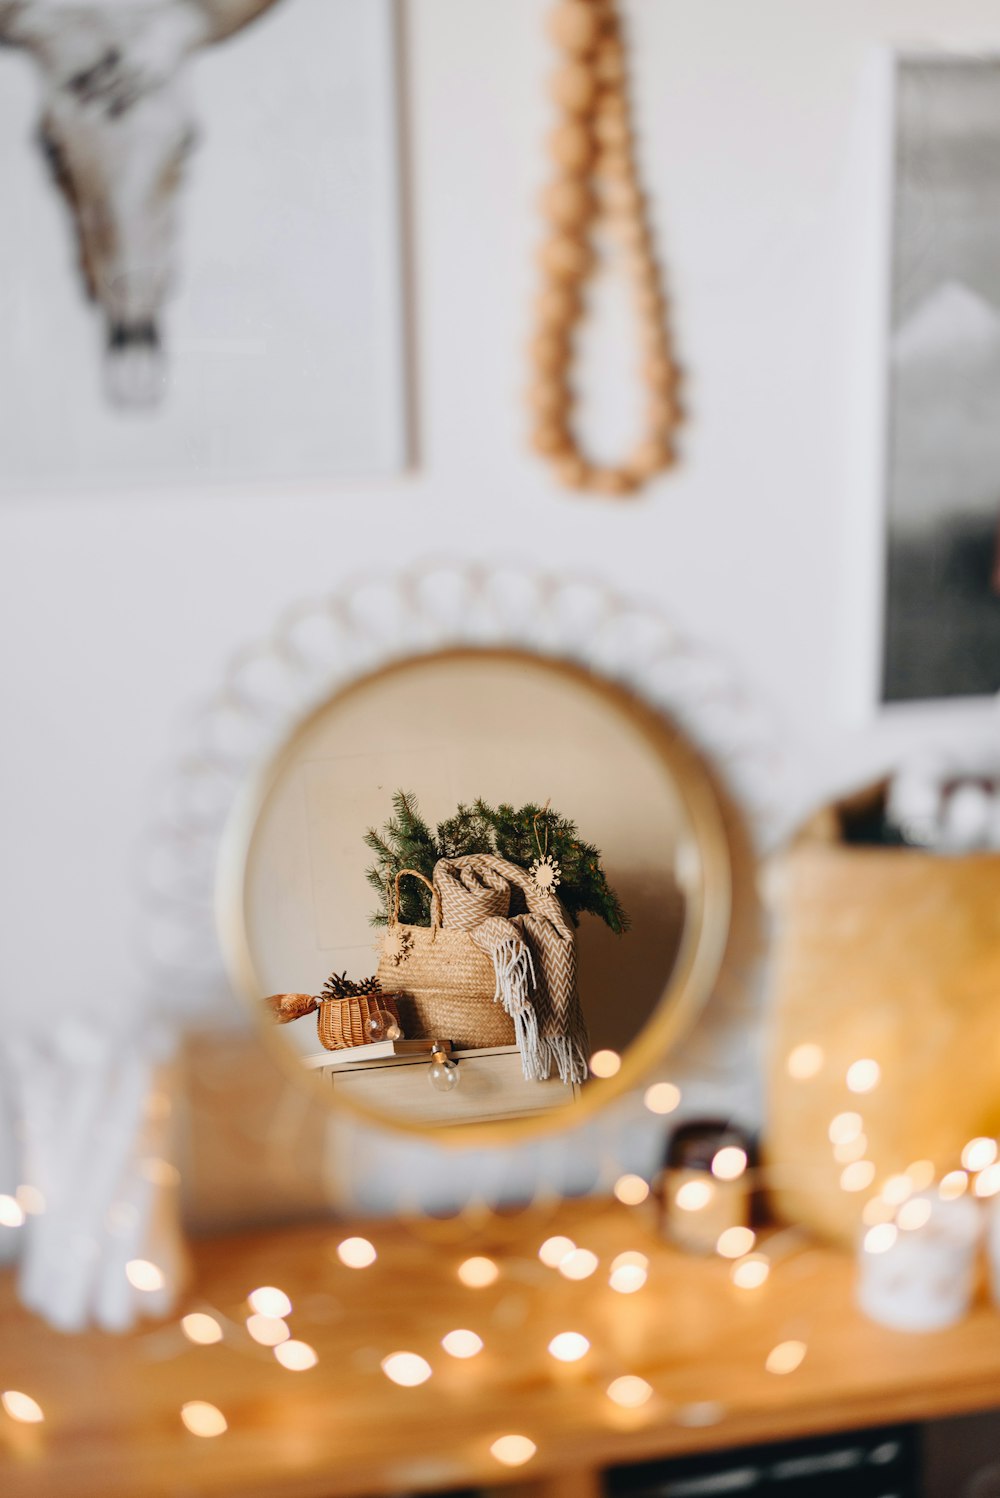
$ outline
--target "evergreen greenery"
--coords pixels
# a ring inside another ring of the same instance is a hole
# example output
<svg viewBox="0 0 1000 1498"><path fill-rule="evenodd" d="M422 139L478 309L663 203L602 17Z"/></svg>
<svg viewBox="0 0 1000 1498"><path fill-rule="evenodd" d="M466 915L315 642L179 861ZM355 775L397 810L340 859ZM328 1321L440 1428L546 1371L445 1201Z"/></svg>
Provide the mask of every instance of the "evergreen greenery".
<svg viewBox="0 0 1000 1498"><path fill-rule="evenodd" d="M434 832L421 816L415 795L399 790L393 796L393 815L380 830L369 829L364 842L376 856L365 877L379 896L379 906L372 918L372 925L385 926L388 918L387 887L402 868L414 869L430 880L437 860L475 853L493 853L527 870L540 851L535 836L536 821L542 848L558 862L561 881L556 893L575 926L584 912L599 916L617 935L626 932L630 921L602 871L600 850L582 840L574 823L551 810L529 802L518 810L505 803L494 809L478 798L471 806L459 805L455 815L439 824ZM400 918L404 924L430 925L430 892L418 880L401 881Z"/></svg>

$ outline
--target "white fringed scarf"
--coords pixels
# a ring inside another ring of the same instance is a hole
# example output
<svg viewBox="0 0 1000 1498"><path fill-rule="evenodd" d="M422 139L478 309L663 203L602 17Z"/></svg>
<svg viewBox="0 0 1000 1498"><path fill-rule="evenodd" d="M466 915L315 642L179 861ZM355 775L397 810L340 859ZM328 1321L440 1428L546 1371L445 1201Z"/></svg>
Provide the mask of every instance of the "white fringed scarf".
<svg viewBox="0 0 1000 1498"><path fill-rule="evenodd" d="M473 854L437 862L432 880L440 896L443 928L468 931L473 942L491 957L496 975L496 999L513 1019L526 1080L548 1080L554 1067L563 1083L583 1083L588 1075L588 1038L577 990L575 931L556 895L540 889L526 871L492 854ZM512 890L521 890L526 911L510 916Z"/></svg>

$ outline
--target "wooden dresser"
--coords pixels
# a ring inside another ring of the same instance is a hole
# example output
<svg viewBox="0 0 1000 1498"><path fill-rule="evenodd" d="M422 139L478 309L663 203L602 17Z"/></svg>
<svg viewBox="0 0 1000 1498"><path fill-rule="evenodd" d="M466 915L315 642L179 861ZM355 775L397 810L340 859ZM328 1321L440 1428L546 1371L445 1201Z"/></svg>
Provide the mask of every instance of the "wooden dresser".
<svg viewBox="0 0 1000 1498"><path fill-rule="evenodd" d="M489 1121L536 1115L566 1105L578 1095L578 1087L565 1085L556 1078L542 1082L524 1080L520 1052L516 1046L450 1051L458 1070L458 1084L451 1092L436 1092L428 1082L429 1059L426 1055L389 1057L355 1064L343 1058L351 1053L327 1053L308 1057L310 1067L328 1073L334 1088L343 1096L372 1110L394 1112L413 1123L440 1125Z"/></svg>
<svg viewBox="0 0 1000 1498"><path fill-rule="evenodd" d="M44 1424L19 1426L0 1412L0 1493L9 1498L351 1498L523 1483L535 1498L591 1498L602 1490L597 1473L607 1466L898 1421L923 1420L1000 1406L1000 1317L984 1294L969 1317L951 1330L924 1337L893 1333L866 1321L854 1304L851 1258L786 1232L768 1244L775 1264L768 1283L753 1292L734 1288L725 1262L685 1257L656 1238L652 1213L587 1201L511 1216L478 1233L472 1223L336 1223L220 1238L193 1244L193 1283L177 1311L206 1310L220 1318L226 1337L216 1346L192 1346L174 1319L124 1336L64 1336L42 1325L17 1303L13 1275L0 1275L0 1387L27 1392L42 1405ZM246 1295L266 1283L280 1286L292 1299L291 1332L314 1347L319 1361L308 1372L289 1372L245 1332ZM538 1246L554 1232L565 1233L600 1260L594 1275L578 1283L539 1263ZM649 1282L636 1294L619 1295L608 1285L609 1267L623 1250L641 1250L649 1259ZM432 1376L418 1388L397 1387L382 1373L381 1360L400 1349L426 1357ZM183 1428L182 1404L207 1400L221 1409L229 1428L217 1439L200 1439ZM524 1467L503 1469L490 1449L507 1432L528 1436L538 1449ZM337 1243L355 1232L370 1238L379 1256L370 1268L352 1271L337 1258ZM470 1253L493 1255L500 1271L494 1283L476 1290L461 1283L457 1268ZM771 1349L791 1336L808 1346L802 1365L783 1378L765 1367ZM547 1351L552 1337L569 1329L586 1333L591 1348L577 1363L560 1363ZM646 1379L652 1394L640 1408L621 1408L606 1392L624 1374ZM484 1350L466 1361L447 1356L440 1339L455 1327L481 1335Z"/></svg>

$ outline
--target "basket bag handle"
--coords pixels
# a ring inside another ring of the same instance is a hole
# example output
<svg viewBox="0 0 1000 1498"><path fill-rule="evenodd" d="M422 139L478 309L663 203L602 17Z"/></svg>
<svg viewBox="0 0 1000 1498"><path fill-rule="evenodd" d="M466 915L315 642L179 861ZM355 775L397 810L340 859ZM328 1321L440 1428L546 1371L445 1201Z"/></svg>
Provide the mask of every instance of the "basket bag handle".
<svg viewBox="0 0 1000 1498"><path fill-rule="evenodd" d="M394 927L399 922L400 881L404 875L416 878L426 885L431 893L431 921L432 941L442 925L442 915L440 893L430 880L420 872L412 869L402 869L397 874L393 883L389 907L389 928Z"/></svg>

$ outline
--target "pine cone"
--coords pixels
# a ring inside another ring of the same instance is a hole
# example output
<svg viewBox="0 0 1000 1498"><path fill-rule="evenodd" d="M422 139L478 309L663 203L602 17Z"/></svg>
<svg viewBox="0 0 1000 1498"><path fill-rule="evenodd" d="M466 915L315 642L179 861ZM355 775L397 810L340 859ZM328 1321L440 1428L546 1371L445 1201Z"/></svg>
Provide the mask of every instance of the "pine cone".
<svg viewBox="0 0 1000 1498"><path fill-rule="evenodd" d="M375 977L358 980L347 979L346 971L340 975L333 973L328 977L318 998L322 1000L339 1000L381 993L381 986Z"/></svg>

